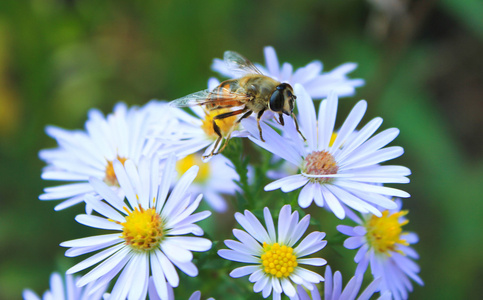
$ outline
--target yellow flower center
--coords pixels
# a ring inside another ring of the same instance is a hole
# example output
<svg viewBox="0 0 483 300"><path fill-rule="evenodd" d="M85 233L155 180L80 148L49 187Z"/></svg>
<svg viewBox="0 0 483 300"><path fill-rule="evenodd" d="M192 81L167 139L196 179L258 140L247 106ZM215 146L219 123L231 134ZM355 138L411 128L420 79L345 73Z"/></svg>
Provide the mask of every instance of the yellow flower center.
<svg viewBox="0 0 483 300"><path fill-rule="evenodd" d="M338 170L337 164L333 156L329 153L325 151L314 151L306 156L301 168L304 173L314 175L321 175L336 174ZM320 177L318 178L311 178L311 181L322 183L330 182L332 178L326 177Z"/></svg>
<svg viewBox="0 0 483 300"><path fill-rule="evenodd" d="M113 168L113 162L111 161L107 161L107 164L105 172L104 182L110 186L119 185L118 181ZM118 156L117 155L117 159L124 165L124 164L127 159L128 158L122 158Z"/></svg>
<svg viewBox="0 0 483 300"><path fill-rule="evenodd" d="M154 208L144 209L141 207L133 209L125 219L125 223L120 223L123 227L122 237L129 246L136 250L148 251L153 249L159 245L164 235L163 223L161 218Z"/></svg>
<svg viewBox="0 0 483 300"><path fill-rule="evenodd" d="M373 216L366 222L365 226L367 231L366 236L367 241L374 249L377 253L386 253L389 257L392 250L401 253L403 252L397 249L397 244L405 245L409 245L405 240L401 238L402 232L402 227L408 223L408 219L401 222L400 223L399 218L407 214L407 210L402 211L391 214L387 210L383 212L381 217Z"/></svg>
<svg viewBox="0 0 483 300"><path fill-rule="evenodd" d="M199 165L199 171L195 180L198 183L202 183L206 182L209 177L210 173L210 167L208 163L203 163L201 159L201 155L195 154L191 154L182 159L178 160L176 164L176 169L180 177L190 168L195 165Z"/></svg>
<svg viewBox="0 0 483 300"><path fill-rule="evenodd" d="M280 246L278 242L270 245L265 242L264 241L263 246L264 253L261 256L261 261L264 268L265 273L279 278L283 277L284 278L289 276L293 272L295 267L298 265L297 261L297 257L293 253L293 248L284 245Z"/></svg>
<svg viewBox="0 0 483 300"><path fill-rule="evenodd" d="M229 109L218 109L210 112L206 111L206 115L205 118L202 122L202 126L201 127L209 137L217 138L219 136L215 132L213 126L213 118L218 115L233 111ZM221 119L218 119L215 121L219 128L222 134L223 135L227 134L231 129L234 125L235 121L237 120L237 116L234 116L225 118Z"/></svg>

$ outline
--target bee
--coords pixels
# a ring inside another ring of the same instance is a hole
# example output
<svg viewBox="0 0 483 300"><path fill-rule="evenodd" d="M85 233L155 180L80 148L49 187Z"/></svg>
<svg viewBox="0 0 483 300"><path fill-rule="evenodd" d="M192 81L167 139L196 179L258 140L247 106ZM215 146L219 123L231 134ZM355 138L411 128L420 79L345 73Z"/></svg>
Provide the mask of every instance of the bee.
<svg viewBox="0 0 483 300"><path fill-rule="evenodd" d="M252 114L256 114L260 139L264 142L262 131L260 124L260 120L265 111L269 110L279 115L279 124L284 125L283 114L293 117L296 129L305 142L305 138L299 129L298 123L293 111L296 97L290 84L280 82L262 74L253 63L238 53L231 51L224 52L224 61L229 71L241 77L224 81L212 90L203 90L169 102L171 106L180 107L196 106L197 105L204 106L207 111L211 111L231 109L231 111L218 114L213 119L213 130L218 136L212 151L206 158L221 153L226 146L235 127L244 119L248 117ZM225 142L219 151L215 152L224 137L216 121L237 115L242 115L233 124L226 136Z"/></svg>

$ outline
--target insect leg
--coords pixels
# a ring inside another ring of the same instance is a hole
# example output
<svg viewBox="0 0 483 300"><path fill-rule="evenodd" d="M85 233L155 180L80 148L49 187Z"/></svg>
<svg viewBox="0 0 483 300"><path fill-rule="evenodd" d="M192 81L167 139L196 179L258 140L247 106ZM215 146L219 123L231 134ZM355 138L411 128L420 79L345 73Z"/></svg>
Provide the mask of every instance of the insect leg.
<svg viewBox="0 0 483 300"><path fill-rule="evenodd" d="M236 126L233 126L227 135L226 140L226 141L219 151L217 153L222 152L227 145L229 140L230 140L232 132L235 127ZM235 123L235 124L239 124L240 123L242 119L246 118L251 115L253 111L249 110L251 111L248 111L238 119ZM246 109L248 108L244 108L244 111L248 110Z"/></svg>
<svg viewBox="0 0 483 300"><path fill-rule="evenodd" d="M225 113L213 117L213 128L218 137L215 143L215 145L212 151L208 156L204 156L204 158L206 158L217 154L221 152L226 146L226 145L230 138L233 127L230 130L226 138L225 144L223 146L219 151L215 153L216 150L218 146L223 138L223 136L219 127L216 123L216 120L219 120L233 116L243 113L247 111L247 110L246 106L245 108L238 110ZM244 114L240 119L244 118L248 114ZM239 119L235 122L238 123Z"/></svg>
<svg viewBox="0 0 483 300"><path fill-rule="evenodd" d="M257 116L257 124L259 131L261 141L265 142L264 138L263 140L261 125L260 127L260 119L262 116L265 110L266 109L262 109L261 112L260 110Z"/></svg>
<svg viewBox="0 0 483 300"><path fill-rule="evenodd" d="M294 113L292 113L292 117L293 117L297 132L300 134L304 141L306 141L306 139L299 129L299 126L296 118Z"/></svg>
<svg viewBox="0 0 483 300"><path fill-rule="evenodd" d="M282 126L284 126L284 122L283 115L281 112L279 115L279 121Z"/></svg>

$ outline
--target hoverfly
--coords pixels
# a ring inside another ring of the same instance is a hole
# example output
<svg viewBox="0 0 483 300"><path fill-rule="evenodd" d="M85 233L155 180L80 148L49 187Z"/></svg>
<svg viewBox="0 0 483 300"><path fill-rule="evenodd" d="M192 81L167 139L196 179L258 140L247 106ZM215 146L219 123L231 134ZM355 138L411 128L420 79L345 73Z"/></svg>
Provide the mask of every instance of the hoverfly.
<svg viewBox="0 0 483 300"><path fill-rule="evenodd" d="M269 110L279 115L279 123L284 126L283 114L293 117L296 128L299 134L305 139L299 128L296 118L293 112L294 104L296 97L290 84L286 83L282 83L262 74L253 63L238 53L231 51L224 52L224 61L230 71L241 77L224 81L211 91L207 90L200 91L169 102L171 106L182 107L199 105L204 106L207 111L225 110L231 108L235 108L228 112L218 114L213 119L213 130L218 136L212 151L207 157L221 153L226 146L234 129L243 119L248 117L253 113L257 114L257 123L261 140L264 141L260 124L260 119L265 111ZM242 114L241 117L236 120L227 134L225 143L219 151L215 152L223 138L222 132L215 121Z"/></svg>

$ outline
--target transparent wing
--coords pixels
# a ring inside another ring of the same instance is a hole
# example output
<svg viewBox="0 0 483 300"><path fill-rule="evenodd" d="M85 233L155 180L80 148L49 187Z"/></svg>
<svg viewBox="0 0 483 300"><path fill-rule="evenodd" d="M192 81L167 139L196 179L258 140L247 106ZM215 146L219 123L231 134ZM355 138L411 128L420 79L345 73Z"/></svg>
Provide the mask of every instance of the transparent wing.
<svg viewBox="0 0 483 300"><path fill-rule="evenodd" d="M178 107L183 107L201 105L209 105L215 107L221 106L224 107L229 107L242 105L251 99L245 94L231 92L226 89L220 89L213 91L205 90L194 93L172 101L168 105Z"/></svg>
<svg viewBox="0 0 483 300"><path fill-rule="evenodd" d="M250 61L238 53L233 51L226 51L224 54L224 61L229 71L235 75L244 76L242 75L253 74L263 75L261 71Z"/></svg>
<svg viewBox="0 0 483 300"><path fill-rule="evenodd" d="M204 90L194 93L190 94L172 101L168 104L171 106L178 107L185 107L189 106L202 105L206 102L209 101L210 97L209 96L211 92L208 90Z"/></svg>

